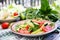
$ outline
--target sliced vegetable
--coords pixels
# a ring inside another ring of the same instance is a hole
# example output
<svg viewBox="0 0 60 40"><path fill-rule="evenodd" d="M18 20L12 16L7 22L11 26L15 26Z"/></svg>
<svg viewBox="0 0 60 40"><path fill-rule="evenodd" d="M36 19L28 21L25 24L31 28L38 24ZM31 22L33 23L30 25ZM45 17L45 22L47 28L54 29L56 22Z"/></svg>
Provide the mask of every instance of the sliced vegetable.
<svg viewBox="0 0 60 40"><path fill-rule="evenodd" d="M26 27L26 30L28 30L30 26L28 24Z"/></svg>
<svg viewBox="0 0 60 40"><path fill-rule="evenodd" d="M34 25L31 21L27 21L29 22L26 22L30 27L34 27Z"/></svg>
<svg viewBox="0 0 60 40"><path fill-rule="evenodd" d="M43 31L46 32L53 30L52 29L52 27L48 25L48 26L42 28Z"/></svg>
<svg viewBox="0 0 60 40"><path fill-rule="evenodd" d="M24 34L30 34L30 33L27 29L26 31L25 29Z"/></svg>
<svg viewBox="0 0 60 40"><path fill-rule="evenodd" d="M30 34L37 34L38 32L42 32L41 29L39 29L35 31Z"/></svg>
<svg viewBox="0 0 60 40"><path fill-rule="evenodd" d="M24 34L24 30L20 29L22 30L18 30L18 33Z"/></svg>
<svg viewBox="0 0 60 40"><path fill-rule="evenodd" d="M24 13L20 13L20 19L22 20L26 19L26 14Z"/></svg>
<svg viewBox="0 0 60 40"><path fill-rule="evenodd" d="M41 29L45 32L48 32L48 30L44 27Z"/></svg>
<svg viewBox="0 0 60 40"><path fill-rule="evenodd" d="M31 21L34 25L33 30L33 31L37 31L35 30L39 29L39 24L35 23Z"/></svg>
<svg viewBox="0 0 60 40"><path fill-rule="evenodd" d="M20 29L18 32L18 33L25 34L31 34L26 30Z"/></svg>

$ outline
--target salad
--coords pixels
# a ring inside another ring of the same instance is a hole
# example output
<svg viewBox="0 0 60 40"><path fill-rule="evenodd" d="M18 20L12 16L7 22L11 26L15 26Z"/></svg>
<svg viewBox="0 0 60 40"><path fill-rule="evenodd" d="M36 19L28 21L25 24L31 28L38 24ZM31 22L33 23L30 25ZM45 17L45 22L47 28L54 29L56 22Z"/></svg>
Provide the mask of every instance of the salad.
<svg viewBox="0 0 60 40"><path fill-rule="evenodd" d="M36 19L33 20L23 21L19 23L16 25L15 26L15 31L21 34L38 34L45 33L51 31L54 27L54 23L47 20L34 20Z"/></svg>
<svg viewBox="0 0 60 40"><path fill-rule="evenodd" d="M6 7L5 5L0 12L0 20L5 20L17 18L20 14L20 13L24 11L26 9L21 5L17 5L11 4Z"/></svg>

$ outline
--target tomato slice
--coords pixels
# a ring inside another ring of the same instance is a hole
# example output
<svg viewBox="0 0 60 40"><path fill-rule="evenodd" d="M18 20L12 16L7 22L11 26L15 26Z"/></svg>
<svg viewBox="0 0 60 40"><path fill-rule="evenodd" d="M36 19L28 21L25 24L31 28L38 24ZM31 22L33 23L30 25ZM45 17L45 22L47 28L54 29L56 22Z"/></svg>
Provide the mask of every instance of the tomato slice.
<svg viewBox="0 0 60 40"><path fill-rule="evenodd" d="M24 30L20 29L19 31L18 29L18 33L24 34Z"/></svg>
<svg viewBox="0 0 60 40"><path fill-rule="evenodd" d="M39 25L40 28L45 22L46 21L40 21L36 23L40 24Z"/></svg>
<svg viewBox="0 0 60 40"><path fill-rule="evenodd" d="M21 29L17 31L19 32L17 33L26 34L30 34L30 32L29 31L24 29L25 30Z"/></svg>
<svg viewBox="0 0 60 40"><path fill-rule="evenodd" d="M26 28L27 31L29 29L29 25L27 25Z"/></svg>
<svg viewBox="0 0 60 40"><path fill-rule="evenodd" d="M14 12L14 16L18 16L18 12Z"/></svg>
<svg viewBox="0 0 60 40"><path fill-rule="evenodd" d="M24 34L30 34L30 33L27 29L26 31L25 29Z"/></svg>
<svg viewBox="0 0 60 40"><path fill-rule="evenodd" d="M49 31L44 27L41 29L45 32Z"/></svg>

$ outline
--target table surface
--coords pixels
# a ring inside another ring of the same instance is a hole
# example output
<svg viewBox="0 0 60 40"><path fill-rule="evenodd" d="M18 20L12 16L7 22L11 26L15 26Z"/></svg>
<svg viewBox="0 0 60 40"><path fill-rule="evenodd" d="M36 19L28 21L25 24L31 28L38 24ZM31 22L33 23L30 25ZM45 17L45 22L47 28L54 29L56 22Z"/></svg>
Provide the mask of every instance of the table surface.
<svg viewBox="0 0 60 40"><path fill-rule="evenodd" d="M5 29L7 30L1 30L0 33L0 40L40 40L42 39L40 38L44 38L41 40L53 40L57 40L57 39L60 40L60 39L58 39L58 37L60 38L59 35L57 38L55 38L59 33L55 32L48 34L44 36L36 37L26 37L19 35L12 33L10 29Z"/></svg>

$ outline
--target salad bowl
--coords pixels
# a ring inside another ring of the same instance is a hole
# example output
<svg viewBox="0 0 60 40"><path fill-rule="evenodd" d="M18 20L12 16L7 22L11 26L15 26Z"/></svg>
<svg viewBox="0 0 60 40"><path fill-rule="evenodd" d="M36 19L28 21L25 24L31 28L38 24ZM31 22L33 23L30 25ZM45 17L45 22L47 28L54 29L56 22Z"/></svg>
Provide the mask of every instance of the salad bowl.
<svg viewBox="0 0 60 40"><path fill-rule="evenodd" d="M55 24L53 28L53 29L50 30L45 32L40 31L39 34L37 31L34 35L34 32L30 33L32 34L26 33L28 34L24 33L23 34L23 30L22 33L20 33L21 31L20 32L16 31L16 25L20 24L22 25L25 21L26 22L30 21L28 20L24 20L22 21L21 21L14 23L11 27L12 32L16 34L29 37L29 36L32 37L45 35L50 33L56 30L57 29L57 25ZM18 30L18 29L17 28L17 30ZM35 31L36 31L36 30L35 29ZM22 23L22 24L21 24L21 23Z"/></svg>

